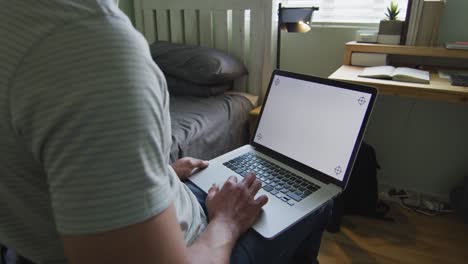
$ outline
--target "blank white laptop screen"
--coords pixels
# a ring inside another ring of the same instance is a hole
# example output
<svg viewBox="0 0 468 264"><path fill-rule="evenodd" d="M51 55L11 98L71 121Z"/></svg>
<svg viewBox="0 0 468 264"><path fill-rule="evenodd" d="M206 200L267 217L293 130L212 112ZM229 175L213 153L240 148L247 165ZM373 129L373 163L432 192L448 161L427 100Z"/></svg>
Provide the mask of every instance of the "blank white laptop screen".
<svg viewBox="0 0 468 264"><path fill-rule="evenodd" d="M286 156L314 169L324 173L338 180L342 181L363 121L372 95L367 93L281 76L276 75L272 83L255 136L254 142Z"/></svg>

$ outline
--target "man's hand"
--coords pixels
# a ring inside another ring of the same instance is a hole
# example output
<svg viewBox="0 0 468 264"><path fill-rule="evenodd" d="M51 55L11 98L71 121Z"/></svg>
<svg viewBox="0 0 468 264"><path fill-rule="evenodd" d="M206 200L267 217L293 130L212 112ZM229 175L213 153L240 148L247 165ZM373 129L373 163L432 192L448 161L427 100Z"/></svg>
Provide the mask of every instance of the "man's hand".
<svg viewBox="0 0 468 264"><path fill-rule="evenodd" d="M254 173L249 173L239 184L236 177L232 176L227 180L221 189L214 185L208 192L206 203L210 220L214 222L218 222L229 227L233 235L233 238L236 239L250 227L252 226L261 211L261 208L266 204L268 200L267 196L263 195L255 199L255 196L261 187L261 182L257 180Z"/></svg>
<svg viewBox="0 0 468 264"><path fill-rule="evenodd" d="M185 181L186 180L193 174L195 168L196 169L203 169L209 166L207 161L205 161L189 157L184 157L171 164L172 167L178 176L181 181Z"/></svg>

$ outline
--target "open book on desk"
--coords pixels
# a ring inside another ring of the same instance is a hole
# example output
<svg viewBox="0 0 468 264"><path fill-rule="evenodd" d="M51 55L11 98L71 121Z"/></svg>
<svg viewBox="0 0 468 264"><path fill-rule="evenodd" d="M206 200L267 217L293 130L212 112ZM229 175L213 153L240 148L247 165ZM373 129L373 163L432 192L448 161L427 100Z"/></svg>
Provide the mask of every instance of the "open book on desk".
<svg viewBox="0 0 468 264"><path fill-rule="evenodd" d="M372 78L379 79L387 79L396 81L416 83L429 84L430 82L430 75L428 71L419 70L405 67L400 67L396 68L392 66L378 66L376 67L368 67L363 70L359 76L360 77Z"/></svg>

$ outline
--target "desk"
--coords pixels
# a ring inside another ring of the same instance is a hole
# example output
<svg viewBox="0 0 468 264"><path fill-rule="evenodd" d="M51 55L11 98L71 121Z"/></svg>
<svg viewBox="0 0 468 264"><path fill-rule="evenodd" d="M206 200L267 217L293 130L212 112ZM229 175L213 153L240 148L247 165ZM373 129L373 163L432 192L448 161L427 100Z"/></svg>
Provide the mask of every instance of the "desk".
<svg viewBox="0 0 468 264"><path fill-rule="evenodd" d="M427 100L395 100L389 96L378 101L366 134L366 141L378 148L378 157L383 169L379 173L379 183L400 189L409 190L448 200L450 190L464 179L463 171L468 171L465 151L468 141L465 131L468 131L468 110L467 106L468 88L451 86L446 78L441 80L435 73L431 74L431 81L429 85L399 82L357 77L363 68L348 65L350 55L354 52L365 52L430 57L439 56L443 58L458 58L467 59L468 51L452 51L441 48L417 47L398 47L386 45L359 45L355 43L347 43L346 48L346 59L338 70L329 77L332 79L358 83L377 87L382 94L421 98L426 98L439 101L434 103ZM465 103L441 103L440 101ZM429 60L420 60L424 62Z"/></svg>
<svg viewBox="0 0 468 264"><path fill-rule="evenodd" d="M468 87L452 86L448 79L439 78L438 73L431 73L431 77L430 84L420 84L377 79L358 77L364 68L362 67L343 65L331 75L328 77L331 79L342 81L352 82L376 87L379 91L379 94L387 95L404 96L429 99L449 102L468 103Z"/></svg>
<svg viewBox="0 0 468 264"><path fill-rule="evenodd" d="M440 47L421 47L394 45L370 44L353 42L346 43L345 50L345 55L344 64L328 78L336 80L358 83L373 86L378 88L380 94L388 95L405 96L420 98L424 98L441 101L464 103L468 103L468 87L452 86L449 80L440 78L436 72L431 73L430 84L420 84L358 77L364 67L351 66L351 61L352 53L357 52L406 55L425 57L457 58L468 59L468 50L451 50Z"/></svg>

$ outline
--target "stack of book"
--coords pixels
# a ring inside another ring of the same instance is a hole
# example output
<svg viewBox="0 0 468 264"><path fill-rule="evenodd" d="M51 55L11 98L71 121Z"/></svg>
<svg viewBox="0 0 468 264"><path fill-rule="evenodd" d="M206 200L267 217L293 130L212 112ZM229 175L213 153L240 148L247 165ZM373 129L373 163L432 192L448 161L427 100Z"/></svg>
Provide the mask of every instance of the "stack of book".
<svg viewBox="0 0 468 264"><path fill-rule="evenodd" d="M406 45L413 46L437 46L438 44L439 24L444 11L445 0L413 0L408 14L409 16L408 27L406 37Z"/></svg>

